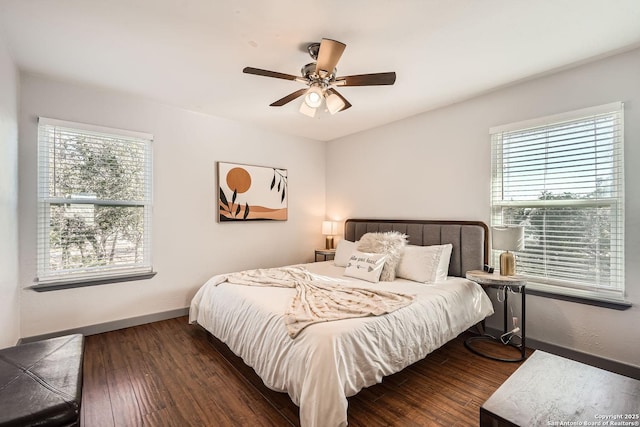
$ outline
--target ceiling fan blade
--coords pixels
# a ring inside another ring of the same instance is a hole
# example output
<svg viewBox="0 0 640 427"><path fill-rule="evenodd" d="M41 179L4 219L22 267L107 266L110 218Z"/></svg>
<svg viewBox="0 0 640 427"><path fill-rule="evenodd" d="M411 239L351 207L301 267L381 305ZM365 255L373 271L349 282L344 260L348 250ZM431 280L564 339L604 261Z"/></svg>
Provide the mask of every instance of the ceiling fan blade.
<svg viewBox="0 0 640 427"><path fill-rule="evenodd" d="M321 41L317 59L316 72L319 73L323 70L329 73L332 73L347 45L337 41L329 39L322 39Z"/></svg>
<svg viewBox="0 0 640 427"><path fill-rule="evenodd" d="M303 88L288 95L270 104L270 106L282 106L301 96L306 93L308 89L307 88Z"/></svg>
<svg viewBox="0 0 640 427"><path fill-rule="evenodd" d="M244 73L257 75L269 77L278 78L288 80L298 80L299 77L293 75L282 73L266 70L250 67L245 67L243 70Z"/></svg>
<svg viewBox="0 0 640 427"><path fill-rule="evenodd" d="M339 92L332 88L330 88L326 90L327 97L326 100L327 106L330 110L331 112L332 108L330 105L330 97L335 95L336 96L341 100L344 105L340 108L338 107L339 109L336 108L337 111L332 111L332 114L342 111L346 110L352 106L347 99L342 96Z"/></svg>
<svg viewBox="0 0 640 427"><path fill-rule="evenodd" d="M362 86L385 85L394 85L396 78L395 72L388 72L384 73L377 73L337 77L334 84L338 86Z"/></svg>

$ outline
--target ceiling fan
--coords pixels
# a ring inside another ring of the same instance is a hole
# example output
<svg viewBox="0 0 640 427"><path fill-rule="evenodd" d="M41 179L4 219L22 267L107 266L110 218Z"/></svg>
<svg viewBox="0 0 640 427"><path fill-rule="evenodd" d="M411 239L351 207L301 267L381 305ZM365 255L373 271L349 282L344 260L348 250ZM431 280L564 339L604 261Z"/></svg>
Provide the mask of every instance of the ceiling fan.
<svg viewBox="0 0 640 427"><path fill-rule="evenodd" d="M304 95L304 101L301 105L300 112L313 118L324 102L328 111L332 114L348 109L352 106L333 86L358 86L393 85L396 79L395 72L354 75L336 77L337 70L336 66L346 47L344 43L329 39L322 39L320 43L313 43L308 45L307 49L314 62L305 65L301 70L302 77L250 67L243 68L244 73L296 81L303 83L309 87L296 91L274 102L269 106L282 106Z"/></svg>

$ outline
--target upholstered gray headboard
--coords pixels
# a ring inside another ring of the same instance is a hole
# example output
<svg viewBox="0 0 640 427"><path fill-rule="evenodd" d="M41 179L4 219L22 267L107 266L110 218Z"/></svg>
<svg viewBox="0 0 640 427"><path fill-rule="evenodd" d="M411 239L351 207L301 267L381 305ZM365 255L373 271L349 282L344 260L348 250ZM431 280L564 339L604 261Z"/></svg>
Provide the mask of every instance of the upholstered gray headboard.
<svg viewBox="0 0 640 427"><path fill-rule="evenodd" d="M449 275L463 277L468 270L482 270L483 266L488 263L488 228L483 222L475 221L415 220L352 219L348 219L345 224L345 239L352 241L358 241L365 233L374 232L397 231L408 235L408 244L423 246L451 243L453 246L449 269Z"/></svg>

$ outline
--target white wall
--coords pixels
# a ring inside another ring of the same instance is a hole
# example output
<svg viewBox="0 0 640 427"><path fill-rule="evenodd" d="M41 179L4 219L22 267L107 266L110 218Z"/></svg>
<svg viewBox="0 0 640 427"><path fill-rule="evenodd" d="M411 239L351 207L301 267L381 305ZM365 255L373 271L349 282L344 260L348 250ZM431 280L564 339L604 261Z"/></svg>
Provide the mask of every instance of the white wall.
<svg viewBox="0 0 640 427"><path fill-rule="evenodd" d="M489 127L616 101L625 101L626 271L626 291L628 300L635 305L629 310L619 311L541 297L529 296L527 300L527 336L538 340L640 367L640 330L637 326L640 315L640 135L640 49L515 85L464 102L327 143L327 216L341 220L350 217L444 219L461 219L490 221L490 142L488 134Z"/></svg>
<svg viewBox="0 0 640 427"><path fill-rule="evenodd" d="M19 141L20 283L23 287L30 287L36 274L36 175L37 117L41 116L150 133L154 135L154 165L153 264L157 274L153 279L41 293L28 289L22 290L22 335L26 337L162 312L187 307L196 290L213 274L258 267L266 267L312 261L314 248L324 244L320 229L325 211L325 143L272 133L235 122L191 112L120 94L23 74L21 80L20 143ZM287 168L289 177L289 220L284 222L216 223L216 160Z"/></svg>
<svg viewBox="0 0 640 427"><path fill-rule="evenodd" d="M20 313L18 275L18 236L17 232L18 216L17 208L18 198L18 85L18 78L17 71L1 34L0 36L0 214L0 348L15 345L20 337Z"/></svg>

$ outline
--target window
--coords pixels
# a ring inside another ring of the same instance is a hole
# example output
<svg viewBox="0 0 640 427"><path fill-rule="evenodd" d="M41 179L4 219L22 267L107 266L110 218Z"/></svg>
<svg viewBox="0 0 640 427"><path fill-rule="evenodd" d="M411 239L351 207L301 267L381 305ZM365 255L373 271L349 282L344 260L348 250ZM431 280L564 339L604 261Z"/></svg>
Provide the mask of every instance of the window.
<svg viewBox="0 0 640 427"><path fill-rule="evenodd" d="M532 288L572 296L604 300L624 300L624 186L623 157L623 103L614 103L536 120L507 125L491 129L492 160L492 225L525 225L525 251L517 253L517 274L524 276ZM494 251L493 263L497 264L498 253Z"/></svg>
<svg viewBox="0 0 640 427"><path fill-rule="evenodd" d="M38 128L38 223L37 246L38 269L36 282L40 285L73 284L123 280L124 278L152 273L151 258L151 149L152 135L99 127L44 118L40 118Z"/></svg>

